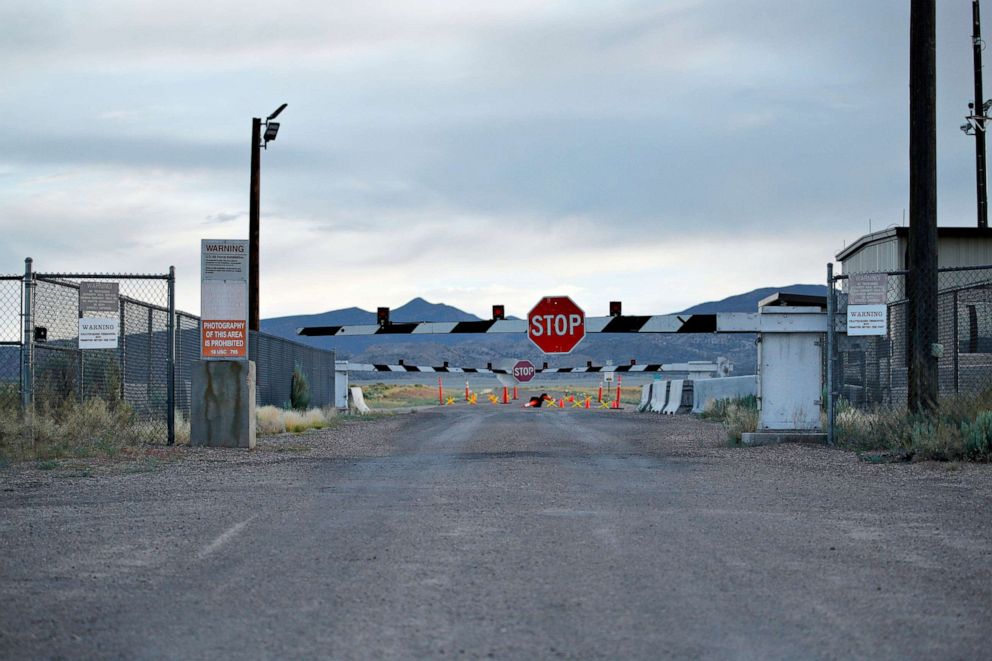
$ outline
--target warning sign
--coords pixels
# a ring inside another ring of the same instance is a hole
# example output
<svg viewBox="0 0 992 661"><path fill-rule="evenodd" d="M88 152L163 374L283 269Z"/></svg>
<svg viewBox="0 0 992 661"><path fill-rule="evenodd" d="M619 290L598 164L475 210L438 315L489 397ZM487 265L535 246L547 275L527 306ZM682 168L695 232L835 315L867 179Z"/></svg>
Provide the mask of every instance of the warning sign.
<svg viewBox="0 0 992 661"><path fill-rule="evenodd" d="M887 275L883 273L864 274L852 274L849 279L849 295L847 313L847 335L852 336L887 336L887 296L888 288Z"/></svg>
<svg viewBox="0 0 992 661"><path fill-rule="evenodd" d="M90 282L80 282L78 294L78 309L79 313L78 330L78 346L79 350L104 349L117 349L119 344L120 326L118 313L119 309L119 282Z"/></svg>
<svg viewBox="0 0 992 661"><path fill-rule="evenodd" d="M248 336L247 327L248 305L248 240L201 240L201 355L203 359L247 360L248 355Z"/></svg>
<svg viewBox="0 0 992 661"><path fill-rule="evenodd" d="M246 356L247 343L246 324L244 320L202 320L203 343L202 350L204 357L225 358L242 358Z"/></svg>
<svg viewBox="0 0 992 661"><path fill-rule="evenodd" d="M872 335L885 336L887 332L887 307L884 303L875 305L853 305L848 307L847 320L847 336L867 336Z"/></svg>
<svg viewBox="0 0 992 661"><path fill-rule="evenodd" d="M100 349L116 349L118 345L118 340L120 329L118 318L83 317L79 321L78 346L79 350Z"/></svg>

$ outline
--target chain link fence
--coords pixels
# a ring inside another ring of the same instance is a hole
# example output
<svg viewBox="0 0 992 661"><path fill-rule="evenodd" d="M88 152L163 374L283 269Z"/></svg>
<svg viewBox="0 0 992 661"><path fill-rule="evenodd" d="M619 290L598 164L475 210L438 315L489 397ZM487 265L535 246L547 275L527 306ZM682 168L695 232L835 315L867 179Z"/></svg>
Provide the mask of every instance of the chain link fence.
<svg viewBox="0 0 992 661"><path fill-rule="evenodd" d="M0 275L0 414L11 416L19 410L21 397L21 346L23 330L22 325L22 275Z"/></svg>
<svg viewBox="0 0 992 661"><path fill-rule="evenodd" d="M906 271L886 272L887 327L885 335L857 336L846 334L848 304L848 275L831 276L831 293L834 318L829 322L833 328L842 330L835 334L829 389L835 402L841 399L849 405L865 410L874 408L903 409L908 405L910 344L909 327L909 301L906 288ZM938 270L937 337L931 339L938 346L937 379L939 396L974 395L992 388L992 265Z"/></svg>
<svg viewBox="0 0 992 661"><path fill-rule="evenodd" d="M0 450L34 448L37 440L58 445L68 436L78 436L79 444L131 442L169 444L176 442L176 426L189 423L192 363L200 358L200 318L175 310L174 271L162 275L35 273L29 260L24 275L0 275ZM285 406L290 402L294 369L303 373L309 382L311 406L334 406L334 352L314 348L276 336L253 332L250 336L250 358L257 363L257 404ZM106 348L80 348L80 288L87 282L116 283L116 302L99 315L112 318L115 336Z"/></svg>

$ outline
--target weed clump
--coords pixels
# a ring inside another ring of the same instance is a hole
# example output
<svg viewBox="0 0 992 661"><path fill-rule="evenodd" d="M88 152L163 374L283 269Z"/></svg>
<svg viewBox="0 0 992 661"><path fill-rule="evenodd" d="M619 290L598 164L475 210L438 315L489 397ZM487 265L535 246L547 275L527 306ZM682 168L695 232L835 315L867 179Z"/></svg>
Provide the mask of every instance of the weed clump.
<svg viewBox="0 0 992 661"><path fill-rule="evenodd" d="M943 399L937 412L932 416L913 414L903 409L887 409L859 410L843 399L838 401L835 422L835 440L840 447L860 451L883 451L896 452L908 459L947 461L992 461L992 390L976 396L957 396Z"/></svg>
<svg viewBox="0 0 992 661"><path fill-rule="evenodd" d="M749 433L757 431L758 423L758 410L757 397L753 395L747 395L742 397L712 400L708 402L701 416L706 419L722 422L728 434L728 440L736 443L740 441L743 433Z"/></svg>

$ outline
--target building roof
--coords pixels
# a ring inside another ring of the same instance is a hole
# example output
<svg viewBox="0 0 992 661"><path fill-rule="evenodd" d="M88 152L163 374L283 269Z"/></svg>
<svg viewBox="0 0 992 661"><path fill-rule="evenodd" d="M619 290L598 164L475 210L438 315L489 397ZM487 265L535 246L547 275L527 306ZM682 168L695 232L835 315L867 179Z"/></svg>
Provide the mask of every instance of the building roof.
<svg viewBox="0 0 992 661"><path fill-rule="evenodd" d="M886 241L896 237L907 238L909 229L905 227L891 227L886 229L862 236L849 246L836 254L836 259L841 261L869 245ZM964 238L987 239L992 240L992 229L988 228L968 227L937 227L938 239L949 238Z"/></svg>
<svg viewBox="0 0 992 661"><path fill-rule="evenodd" d="M776 292L761 300L758 304L759 308L769 306L783 306L814 307L827 308L827 303L826 296L822 296L798 294L787 292Z"/></svg>

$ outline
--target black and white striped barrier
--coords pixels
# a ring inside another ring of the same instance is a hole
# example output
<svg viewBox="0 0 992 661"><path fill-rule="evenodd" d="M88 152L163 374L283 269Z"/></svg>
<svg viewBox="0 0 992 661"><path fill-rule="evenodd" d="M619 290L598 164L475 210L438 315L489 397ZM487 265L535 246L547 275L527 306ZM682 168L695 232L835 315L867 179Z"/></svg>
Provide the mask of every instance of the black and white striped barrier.
<svg viewBox="0 0 992 661"><path fill-rule="evenodd" d="M585 333L669 333L673 334L704 333L810 332L826 332L826 314L769 314L747 313L718 313L713 314L592 317L585 318ZM514 333L528 333L527 321L522 319L509 320L489 320L462 322L391 322L383 325L323 326L297 328L297 335L314 337L323 336L411 335Z"/></svg>
<svg viewBox="0 0 992 661"><path fill-rule="evenodd" d="M587 373L630 373L653 372L718 372L724 369L723 363L693 362L687 363L587 366L580 367L537 368L535 373L548 374ZM491 368L473 368L442 366L423 366L400 364L369 364L348 362L342 371L355 372L427 373L454 374L484 374L489 375L510 374L511 369Z"/></svg>

